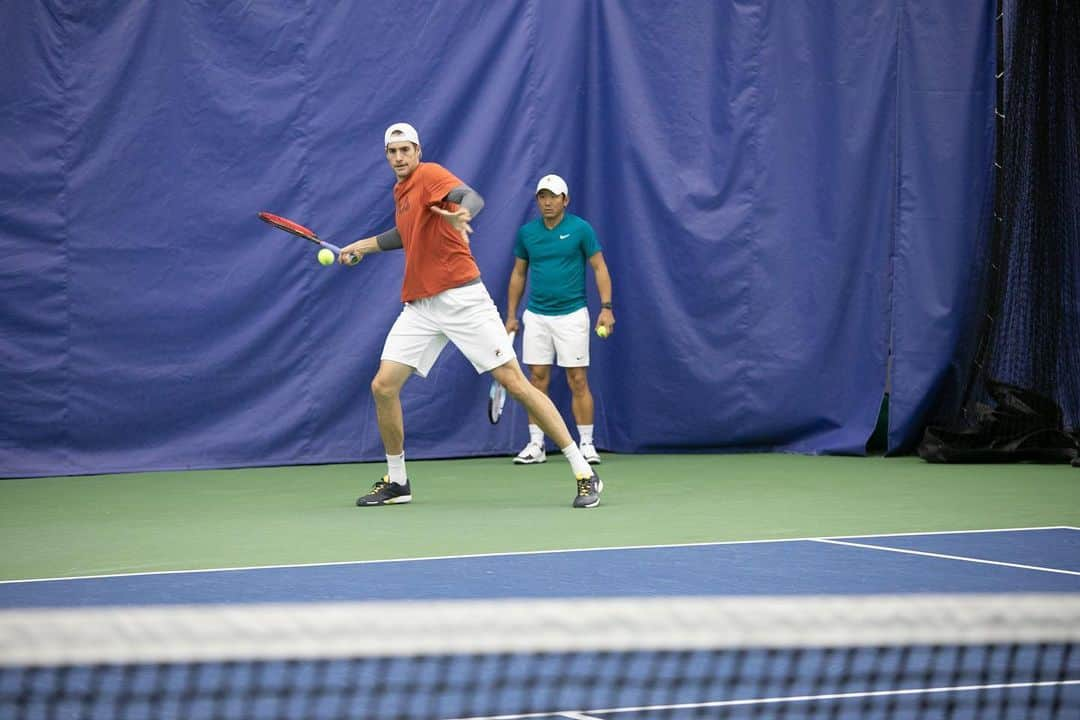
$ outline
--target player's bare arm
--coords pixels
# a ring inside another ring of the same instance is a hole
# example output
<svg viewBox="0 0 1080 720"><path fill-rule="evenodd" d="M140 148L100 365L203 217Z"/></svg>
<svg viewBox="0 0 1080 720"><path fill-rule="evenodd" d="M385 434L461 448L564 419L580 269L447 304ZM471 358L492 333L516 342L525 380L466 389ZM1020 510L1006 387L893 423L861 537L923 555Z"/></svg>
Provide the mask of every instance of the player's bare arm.
<svg viewBox="0 0 1080 720"><path fill-rule="evenodd" d="M338 259L338 263L346 265L353 265L357 263L367 255L379 251L375 236L358 240L343 247Z"/></svg>
<svg viewBox="0 0 1080 720"><path fill-rule="evenodd" d="M508 333L519 331L518 306L523 295L528 271L528 261L521 258L515 258L515 262L510 275L505 326Z"/></svg>
<svg viewBox="0 0 1080 720"><path fill-rule="evenodd" d="M379 252L384 252L403 248L403 243L398 229L394 227L375 236L359 240L343 248L338 262L349 265L354 264L368 254Z"/></svg>
<svg viewBox="0 0 1080 720"><path fill-rule="evenodd" d="M588 259L588 261L593 270L601 303L601 310L597 318L596 328L603 326L606 330L606 334L612 334L615 321L612 308L612 285L609 272L601 252L597 252Z"/></svg>

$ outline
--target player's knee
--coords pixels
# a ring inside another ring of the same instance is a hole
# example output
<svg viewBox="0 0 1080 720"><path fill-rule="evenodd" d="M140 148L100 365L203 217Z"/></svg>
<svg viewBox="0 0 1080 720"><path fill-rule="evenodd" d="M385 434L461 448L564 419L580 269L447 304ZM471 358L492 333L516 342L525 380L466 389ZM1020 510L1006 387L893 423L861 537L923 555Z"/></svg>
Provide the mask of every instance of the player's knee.
<svg viewBox="0 0 1080 720"><path fill-rule="evenodd" d="M570 390L573 395L578 396L589 394L589 388L587 379L587 375L583 372L567 372L567 382Z"/></svg>
<svg viewBox="0 0 1080 720"><path fill-rule="evenodd" d="M550 379L550 368L545 366L541 367L534 366L530 368L529 382L535 387L546 392Z"/></svg>
<svg viewBox="0 0 1080 720"><path fill-rule="evenodd" d="M505 388L508 394L516 400L520 401L527 396L532 389L530 382L520 371L514 372L508 370L497 374L493 373L493 377Z"/></svg>
<svg viewBox="0 0 1080 720"><path fill-rule="evenodd" d="M381 374L377 374L372 381L370 387L371 392L374 398L378 399L389 399L393 397L397 391L395 384L389 381Z"/></svg>

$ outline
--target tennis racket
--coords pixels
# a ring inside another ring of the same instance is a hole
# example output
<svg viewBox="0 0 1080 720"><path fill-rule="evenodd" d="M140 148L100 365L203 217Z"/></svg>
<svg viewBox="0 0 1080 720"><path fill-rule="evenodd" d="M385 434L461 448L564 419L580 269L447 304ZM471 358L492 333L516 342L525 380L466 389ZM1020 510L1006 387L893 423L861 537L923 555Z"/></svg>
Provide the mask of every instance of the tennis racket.
<svg viewBox="0 0 1080 720"><path fill-rule="evenodd" d="M320 238L316 233L307 227L281 216L264 211L257 214L260 219L274 227L323 247L330 249L337 255L341 254L341 248ZM361 258L354 258L350 264L356 264Z"/></svg>
<svg viewBox="0 0 1080 720"><path fill-rule="evenodd" d="M506 391L504 387L496 381L493 380L489 389L488 410L488 418L491 424L496 424L501 417L506 400ZM513 332L509 334L511 344L513 344L516 333Z"/></svg>

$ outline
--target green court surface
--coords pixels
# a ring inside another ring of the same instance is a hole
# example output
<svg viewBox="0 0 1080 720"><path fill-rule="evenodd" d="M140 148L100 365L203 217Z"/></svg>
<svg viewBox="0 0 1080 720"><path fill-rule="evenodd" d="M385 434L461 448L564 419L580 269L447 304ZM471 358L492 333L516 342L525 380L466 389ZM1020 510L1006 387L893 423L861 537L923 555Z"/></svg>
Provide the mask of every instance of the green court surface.
<svg viewBox="0 0 1080 720"><path fill-rule="evenodd" d="M561 549L1023 527L1080 525L1080 470L1066 466L1010 465L947 466L927 464L916 458L858 458L757 454L749 455L607 455L599 469L606 485L599 508L571 510L574 488L567 463L557 455L541 466L518 467L501 458L409 462L415 500L411 505L359 509L352 503L385 469L380 463L0 480L0 580L207 568L239 567Z"/></svg>

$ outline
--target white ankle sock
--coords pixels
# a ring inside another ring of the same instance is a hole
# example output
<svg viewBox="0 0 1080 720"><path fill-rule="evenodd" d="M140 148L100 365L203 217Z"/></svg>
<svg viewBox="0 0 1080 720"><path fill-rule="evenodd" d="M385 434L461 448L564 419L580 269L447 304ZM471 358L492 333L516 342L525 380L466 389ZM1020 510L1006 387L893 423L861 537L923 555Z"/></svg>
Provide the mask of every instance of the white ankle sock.
<svg viewBox="0 0 1080 720"><path fill-rule="evenodd" d="M572 443L568 446L560 450L570 463L575 476L580 477L590 477L593 473L591 467L584 458L577 444Z"/></svg>
<svg viewBox="0 0 1080 720"><path fill-rule="evenodd" d="M539 446L544 447L544 433L538 425L532 424L530 423L528 426L530 438L530 442Z"/></svg>
<svg viewBox="0 0 1080 720"><path fill-rule="evenodd" d="M401 485L405 484L407 480L404 451L399 455L386 455L388 469L389 481Z"/></svg>
<svg viewBox="0 0 1080 720"><path fill-rule="evenodd" d="M587 425L578 425L577 427L579 434L580 444L594 444L593 439L593 424Z"/></svg>

